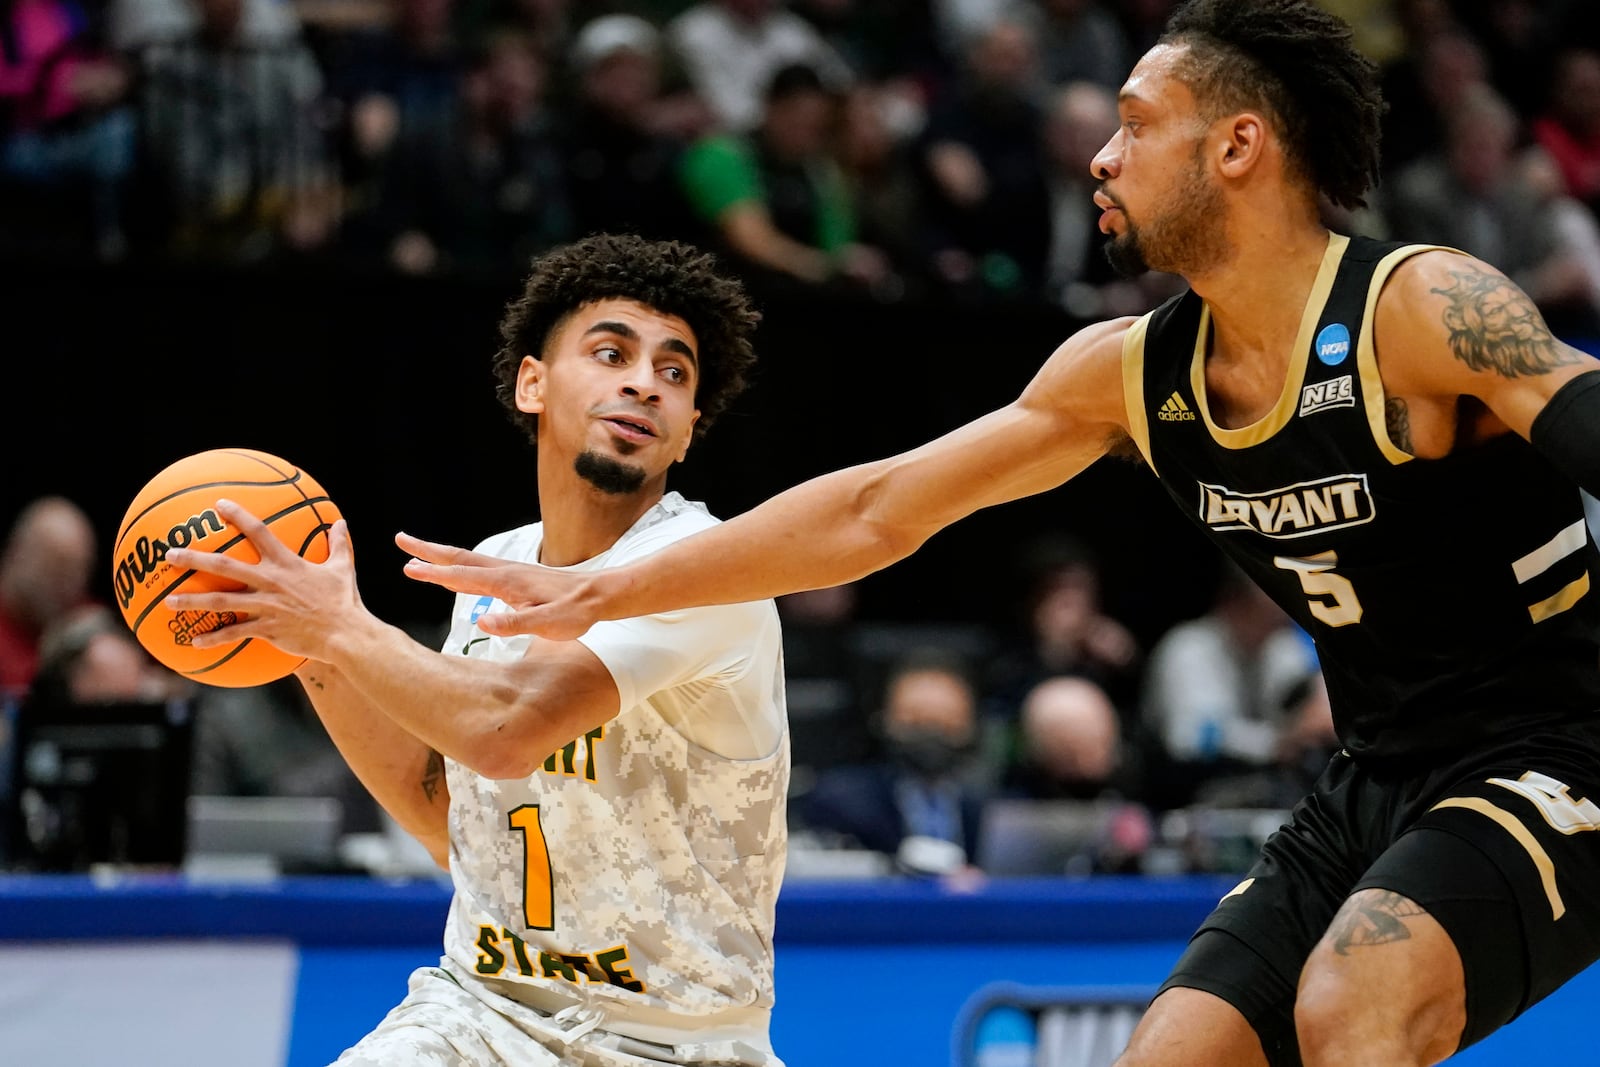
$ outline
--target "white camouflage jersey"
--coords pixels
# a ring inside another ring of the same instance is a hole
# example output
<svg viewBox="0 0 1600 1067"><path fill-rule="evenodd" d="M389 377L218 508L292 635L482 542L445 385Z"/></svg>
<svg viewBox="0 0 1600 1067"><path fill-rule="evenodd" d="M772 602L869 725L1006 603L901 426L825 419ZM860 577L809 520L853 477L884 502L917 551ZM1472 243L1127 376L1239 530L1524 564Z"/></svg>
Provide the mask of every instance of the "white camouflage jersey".
<svg viewBox="0 0 1600 1067"><path fill-rule="evenodd" d="M786 798L790 768L779 620L772 600L597 623L580 639L609 668L621 697L617 717L563 746L526 780L491 780L448 759L450 862L454 891L445 937L446 963L452 973L545 1011L573 1005L597 1019L599 1029L668 1044L750 1048L755 1055L727 1062L777 1063L766 1038L773 990L773 915L786 859ZM639 558L720 521L699 505L670 492L605 553L571 569L595 569ZM474 623L492 604L489 597L457 596L445 652L504 662L522 656L528 637L489 638ZM542 523L488 537L477 550L498 557L534 563L542 540Z"/></svg>

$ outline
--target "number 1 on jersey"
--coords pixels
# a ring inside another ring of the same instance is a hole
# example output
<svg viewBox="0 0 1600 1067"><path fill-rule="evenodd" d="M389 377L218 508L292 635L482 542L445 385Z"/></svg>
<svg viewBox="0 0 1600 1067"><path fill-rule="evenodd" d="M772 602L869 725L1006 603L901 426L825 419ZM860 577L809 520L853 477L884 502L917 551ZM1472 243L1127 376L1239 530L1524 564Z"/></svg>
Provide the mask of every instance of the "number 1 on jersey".
<svg viewBox="0 0 1600 1067"><path fill-rule="evenodd" d="M511 811L508 818L510 828L522 832L524 845L524 919L526 928L549 930L554 928L552 872L547 844L540 822L539 805L522 805Z"/></svg>

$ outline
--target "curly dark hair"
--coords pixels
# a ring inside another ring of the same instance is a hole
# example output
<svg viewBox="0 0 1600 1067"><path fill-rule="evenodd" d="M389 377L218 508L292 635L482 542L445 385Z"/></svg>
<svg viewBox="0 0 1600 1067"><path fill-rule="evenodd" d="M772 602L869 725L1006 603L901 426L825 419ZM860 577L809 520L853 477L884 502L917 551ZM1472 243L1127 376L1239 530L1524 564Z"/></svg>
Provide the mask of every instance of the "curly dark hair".
<svg viewBox="0 0 1600 1067"><path fill-rule="evenodd" d="M1263 108L1278 127L1290 164L1333 203L1346 208L1365 206L1364 194L1378 181L1381 118L1384 110L1376 65L1354 47L1351 27L1310 0L1187 0L1170 17L1160 42L1186 45L1189 53L1179 64L1180 75L1212 117L1243 108Z"/></svg>
<svg viewBox="0 0 1600 1067"><path fill-rule="evenodd" d="M659 312L683 318L699 343L696 405L701 413L693 434L698 441L748 383L747 376L756 359L752 338L761 317L738 280L718 272L714 256L683 242L649 240L632 234L594 234L545 253L535 260L521 295L509 304L499 326L501 344L492 361L497 397L514 423L536 443L538 416L518 410L514 399L518 369L525 354L542 360L547 342L561 323L582 305L609 298L632 299Z"/></svg>

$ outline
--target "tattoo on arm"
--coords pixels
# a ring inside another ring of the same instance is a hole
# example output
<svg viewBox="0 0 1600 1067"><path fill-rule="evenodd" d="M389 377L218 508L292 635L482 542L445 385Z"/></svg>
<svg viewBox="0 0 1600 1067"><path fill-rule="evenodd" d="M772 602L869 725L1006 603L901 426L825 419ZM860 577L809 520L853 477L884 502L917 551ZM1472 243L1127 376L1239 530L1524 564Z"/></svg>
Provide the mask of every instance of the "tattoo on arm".
<svg viewBox="0 0 1600 1067"><path fill-rule="evenodd" d="M444 763L441 755L435 751L429 751L420 785L428 801L433 801L439 792L444 780Z"/></svg>
<svg viewBox="0 0 1600 1067"><path fill-rule="evenodd" d="M1441 318L1449 332L1449 343L1457 359L1475 371L1490 370L1508 378L1546 374L1558 367L1578 362L1578 355L1554 339L1533 301L1507 278L1475 269L1451 271L1454 282L1450 287L1430 290L1449 301Z"/></svg>
<svg viewBox="0 0 1600 1067"><path fill-rule="evenodd" d="M1408 408L1405 399L1392 397L1386 399L1385 406L1386 425L1388 436L1392 444L1409 453L1414 451L1409 422Z"/></svg>
<svg viewBox="0 0 1600 1067"><path fill-rule="evenodd" d="M1409 939L1411 934L1404 920L1425 914L1424 910L1408 899L1394 892L1384 891L1374 894L1365 894L1347 901L1336 915L1325 936L1340 955L1348 955L1353 948L1385 944Z"/></svg>

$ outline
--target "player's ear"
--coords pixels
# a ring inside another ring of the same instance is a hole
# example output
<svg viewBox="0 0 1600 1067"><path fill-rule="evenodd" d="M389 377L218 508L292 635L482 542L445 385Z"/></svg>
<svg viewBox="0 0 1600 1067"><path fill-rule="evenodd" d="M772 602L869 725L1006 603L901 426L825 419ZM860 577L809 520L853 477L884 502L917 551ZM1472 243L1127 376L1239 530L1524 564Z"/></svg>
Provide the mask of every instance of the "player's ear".
<svg viewBox="0 0 1600 1067"><path fill-rule="evenodd" d="M1226 178L1242 178L1259 163L1268 141L1269 127L1263 116L1256 112L1247 111L1238 113L1216 127L1220 134L1216 156L1220 172Z"/></svg>
<svg viewBox="0 0 1600 1067"><path fill-rule="evenodd" d="M683 445L675 461L682 463L685 460L690 447L693 442L693 429L697 424L701 416L701 412L697 408L693 413L690 421L689 432L685 437Z"/></svg>
<svg viewBox="0 0 1600 1067"><path fill-rule="evenodd" d="M518 370L515 394L516 403L519 410L533 414L543 413L544 408L542 381L544 366L543 362L531 356L524 356Z"/></svg>

